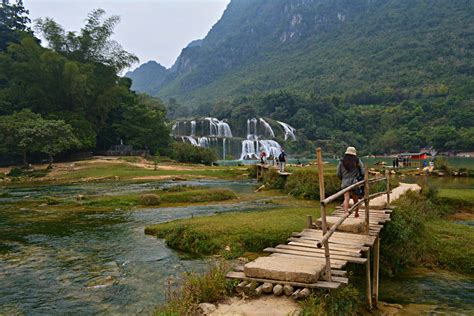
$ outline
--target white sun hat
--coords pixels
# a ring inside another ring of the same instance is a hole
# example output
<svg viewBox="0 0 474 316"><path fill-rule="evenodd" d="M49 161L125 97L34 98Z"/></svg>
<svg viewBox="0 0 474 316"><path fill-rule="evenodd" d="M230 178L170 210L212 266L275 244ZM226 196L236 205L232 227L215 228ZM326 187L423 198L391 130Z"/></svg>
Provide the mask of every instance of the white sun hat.
<svg viewBox="0 0 474 316"><path fill-rule="evenodd" d="M357 156L357 152L355 147L347 147L345 154L347 154Z"/></svg>

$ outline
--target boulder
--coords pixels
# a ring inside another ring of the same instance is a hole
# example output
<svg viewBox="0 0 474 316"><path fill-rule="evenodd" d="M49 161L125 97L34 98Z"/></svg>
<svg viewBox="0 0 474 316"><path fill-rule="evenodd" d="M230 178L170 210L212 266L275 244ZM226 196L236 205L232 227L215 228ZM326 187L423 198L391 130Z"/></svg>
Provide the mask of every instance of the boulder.
<svg viewBox="0 0 474 316"><path fill-rule="evenodd" d="M351 217L347 219L338 227L337 231L340 231L352 233L361 233L365 232L365 223L364 219ZM328 228L332 227L336 222L340 220L340 217L328 216L327 215L326 220ZM317 224L318 228L322 227L321 226L321 219L318 219Z"/></svg>
<svg viewBox="0 0 474 316"><path fill-rule="evenodd" d="M279 284L278 284L273 287L273 294L277 296L279 296L283 294L283 286Z"/></svg>
<svg viewBox="0 0 474 316"><path fill-rule="evenodd" d="M325 269L325 264L324 260L292 257L271 257L260 257L244 266L244 274L248 277L272 280L286 281L290 281L304 283L315 283L319 279L321 272Z"/></svg>
<svg viewBox="0 0 474 316"><path fill-rule="evenodd" d="M273 289L273 284L271 283L265 283L262 285L262 289L263 293L268 294L272 293Z"/></svg>

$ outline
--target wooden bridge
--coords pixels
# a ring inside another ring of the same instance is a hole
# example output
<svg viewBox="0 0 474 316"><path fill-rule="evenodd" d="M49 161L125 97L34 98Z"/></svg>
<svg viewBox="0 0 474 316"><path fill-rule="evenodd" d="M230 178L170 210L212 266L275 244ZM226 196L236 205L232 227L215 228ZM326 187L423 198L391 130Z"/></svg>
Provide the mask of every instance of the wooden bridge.
<svg viewBox="0 0 474 316"><path fill-rule="evenodd" d="M364 180L354 184L328 197L325 195L323 163L320 149L317 149L317 157L320 189L321 217L314 224L312 217L308 216L307 227L300 232L295 233L289 238L287 243L263 250L272 254L268 257L260 257L242 267L236 267L234 271L228 273L226 278L242 280L236 290L258 294L272 292L277 295L284 293L295 298L305 298L313 288L334 289L347 285L349 281L345 269L348 263L360 264L365 265L366 283L366 301L369 308L377 305L379 284L380 233L385 223L389 221L392 211L390 207L391 192L389 175L370 179L366 168ZM347 214L339 206L330 217L326 214L328 205L343 196L347 192L363 186L365 194L363 198L352 206ZM382 191L370 194L370 185L383 181L385 185ZM359 218L355 218L353 214L357 208L362 208ZM371 264L371 252L373 256L373 268Z"/></svg>

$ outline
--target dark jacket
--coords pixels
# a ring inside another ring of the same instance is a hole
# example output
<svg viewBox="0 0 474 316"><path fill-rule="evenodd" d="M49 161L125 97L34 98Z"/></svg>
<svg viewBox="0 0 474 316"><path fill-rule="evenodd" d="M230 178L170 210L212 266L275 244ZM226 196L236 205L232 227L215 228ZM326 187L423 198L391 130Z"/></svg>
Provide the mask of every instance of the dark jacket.
<svg viewBox="0 0 474 316"><path fill-rule="evenodd" d="M342 161L339 161L339 163L337 167L337 176L342 180L341 185L341 189L343 189L355 183L356 183L356 179L359 174L365 175L365 171L364 166L361 160L359 158L358 163L359 167L354 168L352 171L347 171L342 163Z"/></svg>

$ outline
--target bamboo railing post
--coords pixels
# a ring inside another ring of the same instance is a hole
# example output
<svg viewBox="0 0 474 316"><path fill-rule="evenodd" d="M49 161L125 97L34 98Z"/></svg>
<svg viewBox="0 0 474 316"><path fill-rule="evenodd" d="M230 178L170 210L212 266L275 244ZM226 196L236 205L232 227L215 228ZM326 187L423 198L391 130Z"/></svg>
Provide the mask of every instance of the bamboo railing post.
<svg viewBox="0 0 474 316"><path fill-rule="evenodd" d="M374 307L377 307L378 303L379 275L379 267L380 245L380 237L377 237L375 241L374 248L374 258L373 277L372 275L373 280L372 291L373 291L372 295L372 302Z"/></svg>
<svg viewBox="0 0 474 316"><path fill-rule="evenodd" d="M370 196L369 187L369 183L368 166L366 166L365 169L364 179L365 181L364 195L365 213L365 224L366 234L369 235L370 231L370 227L369 208L369 204L370 199L369 194Z"/></svg>
<svg viewBox="0 0 474 316"><path fill-rule="evenodd" d="M321 148L317 148L316 154L317 158L318 172L319 179L320 197L320 201L324 200L325 198L324 176L323 169L323 163L321 151ZM326 281L332 281L330 260L329 243L327 239L324 243L325 255L326 265L325 269ZM327 233L326 211L326 205L323 203L321 203L321 215L322 229L323 237Z"/></svg>
<svg viewBox="0 0 474 316"><path fill-rule="evenodd" d="M371 282L370 255L370 250L371 249L367 250L367 256L366 254L367 259L366 266L366 299L367 305L369 309L372 309L372 303L371 286Z"/></svg>
<svg viewBox="0 0 474 316"><path fill-rule="evenodd" d="M307 228L310 229L312 228L313 222L312 217L313 216L309 215L307 217Z"/></svg>
<svg viewBox="0 0 474 316"><path fill-rule="evenodd" d="M387 203L387 208L390 208L390 180L389 175L390 177L390 171L388 170L385 171L386 181L386 185Z"/></svg>

